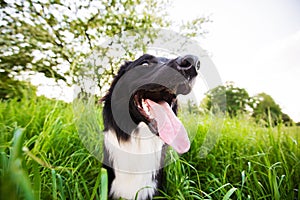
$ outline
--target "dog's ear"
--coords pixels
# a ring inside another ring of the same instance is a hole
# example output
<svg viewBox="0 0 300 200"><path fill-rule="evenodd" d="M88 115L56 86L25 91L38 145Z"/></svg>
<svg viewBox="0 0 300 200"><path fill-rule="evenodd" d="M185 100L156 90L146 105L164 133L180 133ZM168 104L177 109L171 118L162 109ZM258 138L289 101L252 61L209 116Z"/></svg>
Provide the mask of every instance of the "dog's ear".
<svg viewBox="0 0 300 200"><path fill-rule="evenodd" d="M122 66L128 66L134 62L132 61L125 61L125 62L121 67L122 69Z"/></svg>
<svg viewBox="0 0 300 200"><path fill-rule="evenodd" d="M117 82L120 78L126 71L127 67L133 63L132 61L125 61L125 62L120 68L117 74L115 75L110 87L106 94L101 98L100 98L98 102L100 103L98 104L100 104L108 100L110 100L113 90Z"/></svg>
<svg viewBox="0 0 300 200"><path fill-rule="evenodd" d="M127 71L136 66L140 65L147 60L151 60L155 59L155 56L148 54L144 54L134 61L125 61L125 62L120 68L118 72L114 77L113 81L111 84L111 86L105 96L100 99L99 102L100 103L104 102L108 100L110 100L113 90L118 81L126 72Z"/></svg>

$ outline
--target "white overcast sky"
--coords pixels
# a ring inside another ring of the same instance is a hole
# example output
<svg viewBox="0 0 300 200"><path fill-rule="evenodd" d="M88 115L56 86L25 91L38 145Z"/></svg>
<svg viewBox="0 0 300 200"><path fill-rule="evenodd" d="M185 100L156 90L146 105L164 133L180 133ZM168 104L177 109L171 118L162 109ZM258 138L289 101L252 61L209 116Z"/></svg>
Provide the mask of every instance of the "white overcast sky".
<svg viewBox="0 0 300 200"><path fill-rule="evenodd" d="M265 92L273 97L285 112L296 121L300 121L300 92L299 88L300 84L300 0L228 0L224 1L218 0L175 0L169 11L172 18L177 21L182 21L201 16L209 16L212 21L204 27L210 32L205 37L200 40L202 47L207 50L212 54L211 58L220 73L223 82L232 81L239 87L243 87L252 95L262 92Z"/></svg>

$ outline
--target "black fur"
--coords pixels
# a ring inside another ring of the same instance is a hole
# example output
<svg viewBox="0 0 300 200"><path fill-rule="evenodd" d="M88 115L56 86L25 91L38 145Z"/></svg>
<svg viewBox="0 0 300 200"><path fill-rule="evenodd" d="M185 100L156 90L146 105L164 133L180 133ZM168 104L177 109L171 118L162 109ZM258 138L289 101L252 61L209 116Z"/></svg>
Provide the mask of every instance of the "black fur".
<svg viewBox="0 0 300 200"><path fill-rule="evenodd" d="M146 54L134 61L128 61L123 65L121 67L114 79L106 95L101 99L104 103L103 111L104 131L114 130L118 139L120 143L125 142L130 138L130 134L126 133L121 129L120 129L115 120L112 113L111 103L112 101L112 94L114 90L116 85L122 76L130 70L139 65L147 64L151 67L155 67L157 74L162 74L162 77L153 77L156 78L161 78L170 79L175 77L163 77L167 74L163 74L163 69L169 67L177 70L183 76L189 81L193 79L198 75L196 69L198 64L198 60L194 57L191 56L187 58L180 57L172 60L165 58L156 57L148 54ZM191 90L186 85L182 84L180 85L176 81L176 93L172 94L168 92L164 92L161 86L153 84L147 84L141 88L137 89L137 93L136 94L152 100L158 102L163 100L167 102L171 106L174 113L177 114L177 102L176 95L181 93L182 94L186 94ZM154 134L158 134L155 129L155 125L152 124L153 122L146 118L138 109L134 100L134 96L132 96L128 105L128 102L121 102L124 104L123 106L129 106L130 115L133 121L137 124L141 122L145 122L153 132ZM113 163L110 163L108 152L104 145L104 167L107 169L108 173L109 182L108 186L109 190L115 177L114 169L109 166L113 166ZM158 181L158 190L161 189L161 185L163 177L162 170L160 170L157 176L152 178L154 178ZM160 88L158 92L148 92L150 88L152 90L156 88ZM161 164L162 165L164 161L164 155L162 155ZM192 68L184 68L189 66L192 65ZM161 154L166 154L163 150ZM132 127L133 130L137 127ZM161 70L161 73L158 71Z"/></svg>

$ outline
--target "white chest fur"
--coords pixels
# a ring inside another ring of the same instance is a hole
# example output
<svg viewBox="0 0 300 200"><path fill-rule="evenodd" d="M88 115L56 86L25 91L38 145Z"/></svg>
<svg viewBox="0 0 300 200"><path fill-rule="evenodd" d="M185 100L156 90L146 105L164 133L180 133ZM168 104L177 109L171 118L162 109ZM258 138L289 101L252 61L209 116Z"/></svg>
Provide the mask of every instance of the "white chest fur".
<svg viewBox="0 0 300 200"><path fill-rule="evenodd" d="M115 173L115 178L111 186L111 193L115 199L120 197L133 200L138 192L138 199L145 199L150 196L151 197L155 192L157 187L157 183L155 179L158 171L161 167L161 162L162 150L164 143L159 137L153 134L145 123L140 123L135 131L131 135L130 139L125 142L118 142L116 135L112 130L105 133L105 145L109 155L110 162L112 163Z"/></svg>

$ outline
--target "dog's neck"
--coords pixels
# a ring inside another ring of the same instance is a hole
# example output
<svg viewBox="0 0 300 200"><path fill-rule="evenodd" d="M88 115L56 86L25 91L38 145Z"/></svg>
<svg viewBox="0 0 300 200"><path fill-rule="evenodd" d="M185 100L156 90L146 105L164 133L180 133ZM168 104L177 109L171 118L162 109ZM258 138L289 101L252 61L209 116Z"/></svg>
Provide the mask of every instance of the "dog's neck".
<svg viewBox="0 0 300 200"><path fill-rule="evenodd" d="M145 123L141 122L133 132L129 140L124 142L118 140L113 130L108 130L105 134L105 147L108 152L110 164L114 171L115 177L111 184L110 195L114 198L118 198L120 197L133 200L138 192L137 199L145 199L150 198L157 192L158 182L157 180L159 171L162 167L164 156L164 143L157 135L153 134Z"/></svg>

